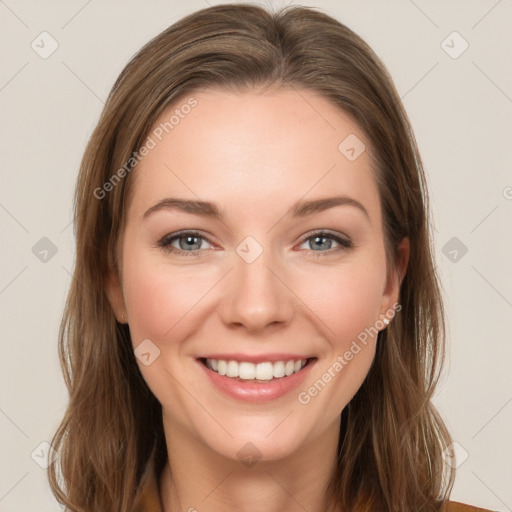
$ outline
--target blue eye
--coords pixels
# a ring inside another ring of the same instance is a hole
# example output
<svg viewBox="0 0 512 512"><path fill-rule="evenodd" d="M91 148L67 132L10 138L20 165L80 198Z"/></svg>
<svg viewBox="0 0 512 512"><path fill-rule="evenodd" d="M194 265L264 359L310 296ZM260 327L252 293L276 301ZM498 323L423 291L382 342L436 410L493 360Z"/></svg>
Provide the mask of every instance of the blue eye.
<svg viewBox="0 0 512 512"><path fill-rule="evenodd" d="M164 236L156 245L169 252L181 255L200 256L203 252L210 248L211 244L205 236L198 232L194 231L184 231ZM304 249L311 255L316 256L329 255L341 251L351 249L353 246L351 240L327 231L321 231L311 234L301 242L301 246L309 243L309 248ZM205 248L205 244L210 246ZM333 243L337 245L333 247Z"/></svg>
<svg viewBox="0 0 512 512"><path fill-rule="evenodd" d="M315 256L321 256L348 249L353 247L351 240L342 237L326 231L319 231L311 235L304 239L300 245L309 244L310 248L306 250L311 254ZM333 242L339 246L333 248Z"/></svg>
<svg viewBox="0 0 512 512"><path fill-rule="evenodd" d="M180 233L174 234L171 236L166 236L158 242L158 246L159 246L170 252L190 254L193 254L208 248L203 247L202 241L209 243L206 238L197 232L186 231ZM177 246L173 244L177 241Z"/></svg>

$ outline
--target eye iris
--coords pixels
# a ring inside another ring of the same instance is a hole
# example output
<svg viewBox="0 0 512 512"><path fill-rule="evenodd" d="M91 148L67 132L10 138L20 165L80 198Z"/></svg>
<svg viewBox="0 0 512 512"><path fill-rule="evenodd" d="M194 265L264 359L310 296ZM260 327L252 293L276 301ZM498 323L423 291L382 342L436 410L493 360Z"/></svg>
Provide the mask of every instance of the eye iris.
<svg viewBox="0 0 512 512"><path fill-rule="evenodd" d="M201 241L197 242L195 241L200 240L200 237L192 235L187 235L179 238L179 241L180 249L199 249L201 245ZM186 240L184 244L181 241ZM194 245L198 245L195 248Z"/></svg>
<svg viewBox="0 0 512 512"><path fill-rule="evenodd" d="M323 242L317 242L320 241L325 241L327 240L329 242L327 247L320 247L320 249L329 249L332 242L333 241L329 238L324 236L315 236L313 239L313 244L317 244L318 243L321 245L326 245L321 243Z"/></svg>

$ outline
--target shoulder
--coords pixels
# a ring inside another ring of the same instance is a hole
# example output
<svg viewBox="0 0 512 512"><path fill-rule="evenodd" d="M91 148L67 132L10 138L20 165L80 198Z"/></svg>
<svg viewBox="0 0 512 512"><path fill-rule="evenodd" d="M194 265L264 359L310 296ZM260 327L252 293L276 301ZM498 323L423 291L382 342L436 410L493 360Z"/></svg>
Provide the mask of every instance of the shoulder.
<svg viewBox="0 0 512 512"><path fill-rule="evenodd" d="M472 506L465 504L451 501L446 503L445 507L443 508L443 512L492 512L490 510Z"/></svg>

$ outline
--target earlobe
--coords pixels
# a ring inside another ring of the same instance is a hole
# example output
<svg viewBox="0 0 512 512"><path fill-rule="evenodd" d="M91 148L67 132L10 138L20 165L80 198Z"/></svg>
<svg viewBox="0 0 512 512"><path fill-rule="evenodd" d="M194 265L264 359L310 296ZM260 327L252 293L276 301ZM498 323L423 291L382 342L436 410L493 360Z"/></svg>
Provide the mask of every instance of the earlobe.
<svg viewBox="0 0 512 512"><path fill-rule="evenodd" d="M108 274L105 280L105 292L108 298L117 321L120 323L126 323L126 308L120 279L118 273L115 269L111 269Z"/></svg>

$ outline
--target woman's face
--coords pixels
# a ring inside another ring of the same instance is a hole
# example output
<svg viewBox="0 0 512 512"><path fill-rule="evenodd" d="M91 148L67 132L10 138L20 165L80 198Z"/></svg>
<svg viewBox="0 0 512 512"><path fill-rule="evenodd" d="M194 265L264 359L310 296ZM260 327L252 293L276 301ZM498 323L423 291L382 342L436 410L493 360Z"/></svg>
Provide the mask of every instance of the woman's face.
<svg viewBox="0 0 512 512"><path fill-rule="evenodd" d="M398 281L387 277L380 200L370 164L370 149L360 128L329 102L307 90L284 90L239 94L210 90L191 95L198 103L192 108L180 108L191 98L184 98L168 109L150 132L154 145L132 172L132 192L122 244L120 283L112 273L107 290L118 317L125 313L141 373L163 408L165 429L177 440L192 438L216 453L232 459L246 456L274 460L291 454L302 447L338 430L340 413L360 387L374 358L377 329L383 329L382 315L390 316L398 295ZM180 121L165 125L178 108Z"/></svg>

